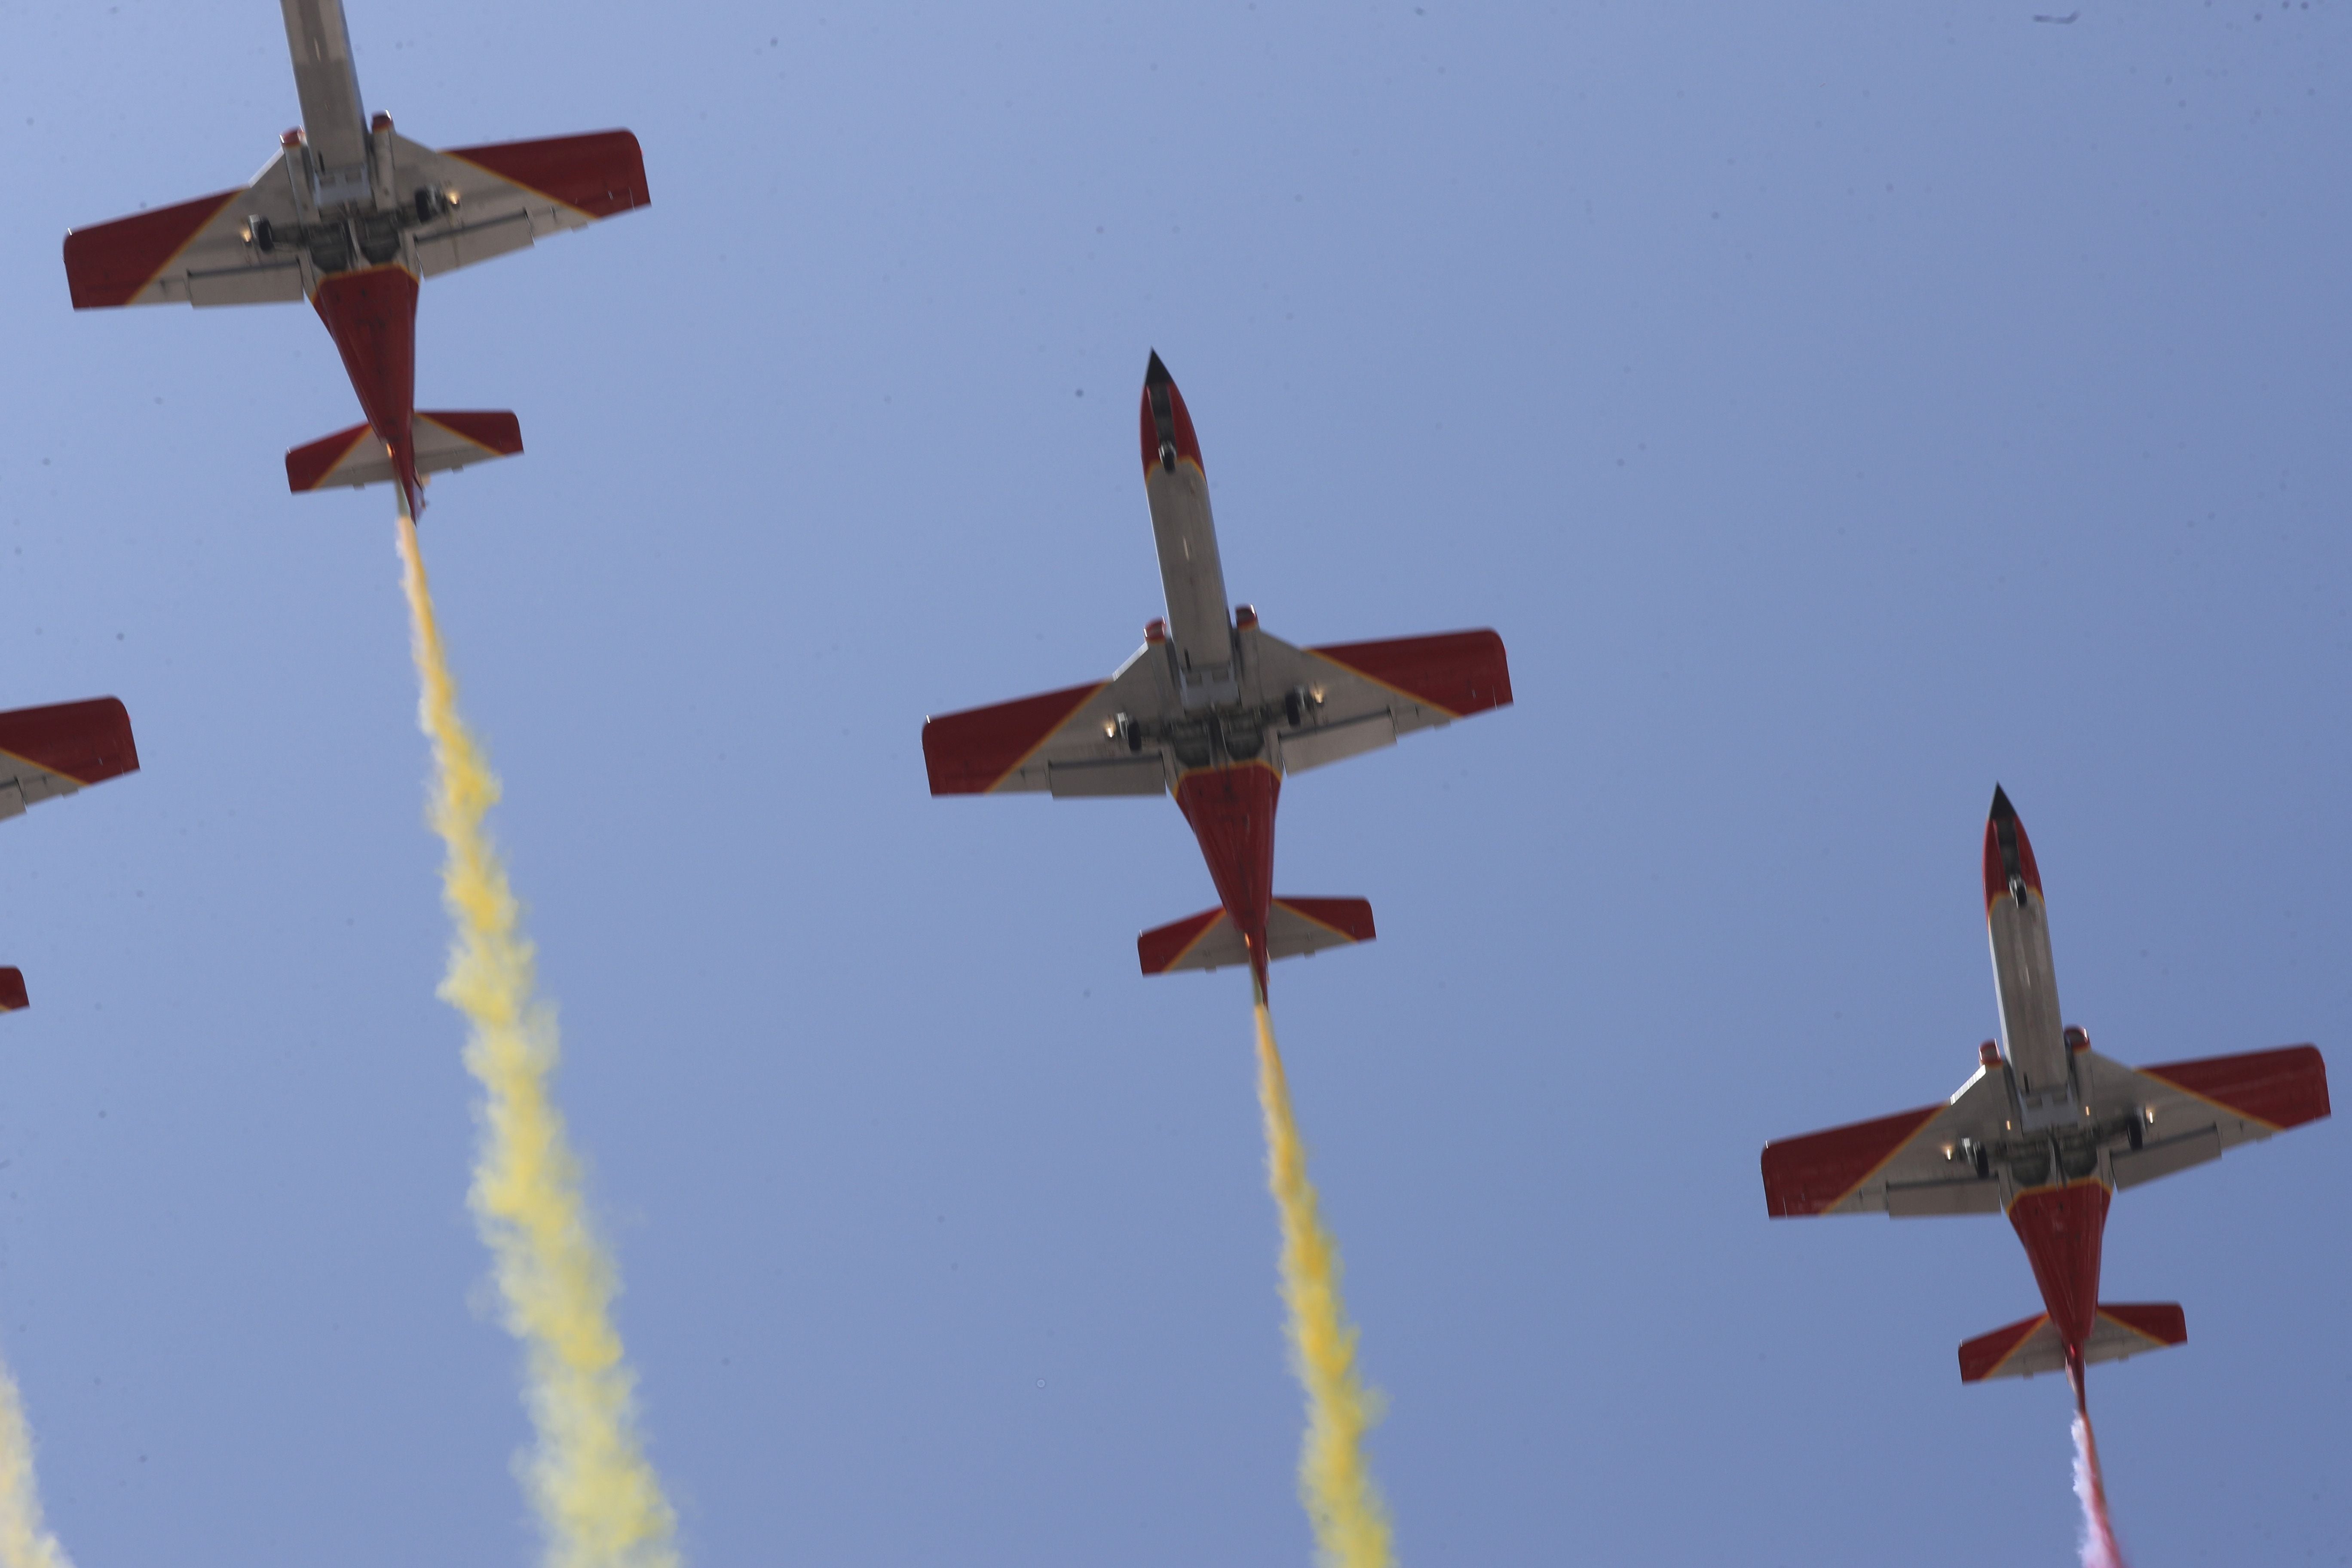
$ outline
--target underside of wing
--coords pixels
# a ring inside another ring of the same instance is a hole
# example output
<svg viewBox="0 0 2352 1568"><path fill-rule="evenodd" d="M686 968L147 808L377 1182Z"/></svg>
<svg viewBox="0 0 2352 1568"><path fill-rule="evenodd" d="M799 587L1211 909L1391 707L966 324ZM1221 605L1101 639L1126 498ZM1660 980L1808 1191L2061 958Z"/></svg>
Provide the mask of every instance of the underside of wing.
<svg viewBox="0 0 2352 1568"><path fill-rule="evenodd" d="M531 245L536 238L650 205L641 150L633 133L625 130L437 151L400 136L394 139L394 178L405 209L418 217L415 239L419 268L427 277Z"/></svg>
<svg viewBox="0 0 2352 1568"><path fill-rule="evenodd" d="M1129 660L1110 680L927 719L922 739L931 793L936 795L1047 791L1057 796L1147 795L1165 793L1166 770L1159 747L1133 748L1121 735L1118 719L1157 701L1144 660L1147 648Z"/></svg>
<svg viewBox="0 0 2352 1568"><path fill-rule="evenodd" d="M1973 1163L1970 1148L1999 1136L2006 1112L2006 1092L2000 1079L1982 1068L1948 1102L1768 1144L1762 1152L1761 1167L1769 1215L1776 1217L1878 1211L1898 1217L1999 1212L2000 1181Z"/></svg>
<svg viewBox="0 0 2352 1568"><path fill-rule="evenodd" d="M2331 1111L2324 1059L2316 1047L2307 1045L2133 1068L2086 1050L2090 1105L2095 1117L2126 1119L2133 1126L2132 1144L2111 1156L2116 1186L2133 1186L2217 1158L2228 1149L2327 1117Z"/></svg>
<svg viewBox="0 0 2352 1568"><path fill-rule="evenodd" d="M295 300L303 297L302 271L296 251L270 244L272 233L297 227L297 215L283 152L247 186L68 232L63 258L76 310L181 301L200 306Z"/></svg>
<svg viewBox="0 0 2352 1568"><path fill-rule="evenodd" d="M0 712L0 818L16 815L32 804L137 770L139 763L127 711L118 699L107 698Z"/></svg>
<svg viewBox="0 0 2352 1568"><path fill-rule="evenodd" d="M1489 629L1303 649L1254 630L1244 645L1256 654L1254 678L1269 695L1305 694L1297 720L1280 732L1281 765L1286 773L1299 772L1385 746L1403 733L1507 705L1513 700L1507 656L1500 637Z"/></svg>

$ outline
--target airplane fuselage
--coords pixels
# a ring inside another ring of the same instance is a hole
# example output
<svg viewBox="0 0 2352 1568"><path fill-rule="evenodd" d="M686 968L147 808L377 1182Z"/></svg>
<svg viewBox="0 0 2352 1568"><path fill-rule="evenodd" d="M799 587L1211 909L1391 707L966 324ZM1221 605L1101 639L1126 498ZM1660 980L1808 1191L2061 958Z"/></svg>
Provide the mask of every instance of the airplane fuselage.
<svg viewBox="0 0 2352 1568"><path fill-rule="evenodd" d="M1166 622L1151 635L1162 648L1180 708L1206 717L1206 751L1197 764L1180 758L1174 796L1196 837L1222 903L1247 946L1256 997L1265 997L1275 821L1282 774L1260 755L1239 756L1216 710L1240 701L1239 640L1228 602L1200 446L1181 395L1155 353L1149 363L1140 410L1140 454L1167 607Z"/></svg>
<svg viewBox="0 0 2352 1568"><path fill-rule="evenodd" d="M2105 1145L2115 1130L2093 1124L2075 1067L2076 1051L2088 1048L2087 1035L2064 1026L2059 1005L2044 900L2030 842L2003 794L1998 791L1986 833L1983 864L1988 930L2001 1021L2000 1064L2007 1077L2011 1117L2000 1167L2003 1206L2028 1255L2048 1312L2076 1369L2096 1320L2104 1226L2115 1187Z"/></svg>
<svg viewBox="0 0 2352 1568"><path fill-rule="evenodd" d="M406 515L419 516L423 500L415 448L415 321L420 277L403 230L434 214L404 211L392 177L393 120L381 112L370 123L364 115L341 0L280 0L304 126L283 139L297 209L304 216L303 235L288 237L309 251L304 278L312 304L331 335L371 428L385 448Z"/></svg>

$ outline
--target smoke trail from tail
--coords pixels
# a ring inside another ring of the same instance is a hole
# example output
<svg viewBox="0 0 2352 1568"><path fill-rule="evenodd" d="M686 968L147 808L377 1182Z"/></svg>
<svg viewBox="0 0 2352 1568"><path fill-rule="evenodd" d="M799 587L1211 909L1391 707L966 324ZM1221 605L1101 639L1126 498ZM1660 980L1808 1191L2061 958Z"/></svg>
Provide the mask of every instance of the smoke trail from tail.
<svg viewBox="0 0 2352 1568"><path fill-rule="evenodd" d="M548 1087L560 1048L552 1010L534 994L533 956L505 869L483 825L500 786L458 712L412 521L401 518L398 541L421 689L420 721L435 756L430 819L445 844L444 899L457 929L441 993L470 1023L465 1062L484 1090L480 1140L469 1200L478 1229L493 1254L507 1328L525 1345L526 1402L538 1439L524 1468L527 1489L547 1535L550 1568L676 1568L675 1518L635 1431L634 1381L608 1308L618 1288L615 1270L586 1215L578 1166Z"/></svg>
<svg viewBox="0 0 2352 1568"><path fill-rule="evenodd" d="M2083 1371L2079 1366L2069 1366L2069 1375L2077 1406L2072 1427L2075 1445L2074 1489L2084 1509L2084 1521L2081 1555L2082 1568L2128 1568L2112 1531L2095 1437L2087 1413Z"/></svg>
<svg viewBox="0 0 2352 1568"><path fill-rule="evenodd" d="M1296 1126L1286 1080L1266 1007L1261 1000L1255 1007L1260 1099L1267 1139L1269 1184L1278 1206L1282 1237L1281 1276L1296 1370L1307 1394L1308 1423L1299 1467L1300 1489L1323 1561L1333 1568L1386 1568L1393 1563L1391 1521L1370 1473L1363 1440L1380 1415L1380 1396L1364 1386L1355 1365L1358 1331L1347 1321L1340 1292L1340 1266L1336 1241L1319 1220L1318 1196L1307 1175L1305 1152Z"/></svg>
<svg viewBox="0 0 2352 1568"><path fill-rule="evenodd" d="M16 1384L5 1367L0 1367L0 1568L72 1568L61 1545L46 1529L35 1483L31 1436Z"/></svg>

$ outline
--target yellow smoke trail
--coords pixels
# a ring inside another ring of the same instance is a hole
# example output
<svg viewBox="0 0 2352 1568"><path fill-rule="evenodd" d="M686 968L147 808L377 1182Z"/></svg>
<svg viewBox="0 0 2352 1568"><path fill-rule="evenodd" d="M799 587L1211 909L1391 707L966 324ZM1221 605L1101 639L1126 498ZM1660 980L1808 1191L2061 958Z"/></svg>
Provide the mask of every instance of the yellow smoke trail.
<svg viewBox="0 0 2352 1568"><path fill-rule="evenodd" d="M465 1062L486 1093L470 1203L479 1230L493 1254L507 1328L525 1344L528 1406L538 1440L526 1467L526 1484L546 1532L551 1568L675 1568L674 1516L635 1431L634 1380L609 1311L618 1278L586 1215L578 1164L548 1089L560 1047L552 1011L534 994L533 948L521 932L519 905L483 821L500 787L459 713L411 519L400 519L398 541L421 689L420 721L436 758L430 819L445 844L444 900L457 928L441 994L471 1025Z"/></svg>
<svg viewBox="0 0 2352 1568"><path fill-rule="evenodd" d="M4 1367L0 1367L0 1568L72 1568L59 1542L46 1530L35 1484L31 1436L16 1384Z"/></svg>
<svg viewBox="0 0 2352 1568"><path fill-rule="evenodd" d="M1345 1319L1337 1243L1319 1219L1318 1195L1307 1175L1305 1156L1267 1008L1261 1000L1255 1007L1260 1099L1267 1139L1269 1184L1279 1209L1282 1237L1281 1271L1295 1368L1307 1394L1308 1423L1299 1466L1300 1489L1323 1561L1334 1568L1386 1568L1393 1562L1391 1522L1370 1472L1363 1442L1380 1414L1380 1396L1365 1387L1356 1369L1357 1331Z"/></svg>

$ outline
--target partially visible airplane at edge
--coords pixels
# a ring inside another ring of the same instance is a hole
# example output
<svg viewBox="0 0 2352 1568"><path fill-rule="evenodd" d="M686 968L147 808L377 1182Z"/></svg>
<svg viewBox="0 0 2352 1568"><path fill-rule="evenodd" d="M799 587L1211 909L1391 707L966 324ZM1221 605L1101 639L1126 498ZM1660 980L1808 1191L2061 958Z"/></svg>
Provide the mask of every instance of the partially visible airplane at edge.
<svg viewBox="0 0 2352 1568"><path fill-rule="evenodd" d="M2185 1342L2185 1318L2179 1305L2100 1302L2103 1230L2113 1194L2331 1114L2324 1059L2311 1044L2133 1069L2095 1052L2084 1029L2062 1025L2042 885L2031 844L2005 794L1996 788L1983 847L1984 888L2003 1040L1981 1045L1978 1070L1947 1102L1765 1146L1760 1161L1769 1212L1774 1218L1880 1210L1895 1217L2005 1212L2025 1248L2045 1310L1963 1343L1958 1352L1963 1382L2067 1370L2080 1405L2084 1366Z"/></svg>
<svg viewBox="0 0 2352 1568"><path fill-rule="evenodd" d="M367 421L288 452L285 465L292 491L394 482L404 515L420 515L424 475L522 451L518 420L509 411L423 412L414 409L415 321L419 279L530 246L540 237L649 204L640 148L626 130L436 152L394 133L389 114L364 117L341 0L281 0L304 126L283 134L278 153L247 186L68 233L64 262L76 310L186 300L196 307L310 300L338 349Z"/></svg>
<svg viewBox="0 0 2352 1568"><path fill-rule="evenodd" d="M28 805L136 771L140 766L127 710L120 700L110 697L0 712L0 820L23 814ZM29 1004L22 973L15 968L0 969L0 1011L20 1010Z"/></svg>
<svg viewBox="0 0 2352 1568"><path fill-rule="evenodd" d="M1504 644L1491 629L1301 649L1263 632L1250 605L1229 613L1200 447L1184 401L1155 352L1149 362L1140 413L1141 462L1165 590L1167 617L1148 623L1145 644L1108 680L926 720L922 741L933 795L1046 791L1057 798L1172 795L1196 836L1222 904L1139 936L1140 966L1147 974L1246 963L1262 1003L1269 961L1374 938L1371 909L1364 899L1293 898L1271 893L1274 820L1283 776L1392 744L1399 734L1510 704L1512 695Z"/></svg>

